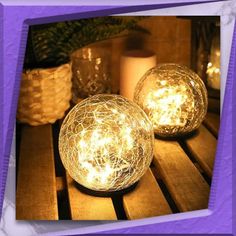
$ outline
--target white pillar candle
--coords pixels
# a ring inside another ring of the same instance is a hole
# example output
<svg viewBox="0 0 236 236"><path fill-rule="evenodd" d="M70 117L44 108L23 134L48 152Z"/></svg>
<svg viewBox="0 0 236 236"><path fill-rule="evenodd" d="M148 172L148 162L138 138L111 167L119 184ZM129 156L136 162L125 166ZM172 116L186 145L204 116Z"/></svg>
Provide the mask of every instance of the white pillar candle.
<svg viewBox="0 0 236 236"><path fill-rule="evenodd" d="M121 57L120 66L120 95L121 95L129 99L129 100L133 100L133 96L135 88L136 85L143 75L150 69L156 66L156 56L154 52L145 50L134 50L130 51L125 51Z"/></svg>

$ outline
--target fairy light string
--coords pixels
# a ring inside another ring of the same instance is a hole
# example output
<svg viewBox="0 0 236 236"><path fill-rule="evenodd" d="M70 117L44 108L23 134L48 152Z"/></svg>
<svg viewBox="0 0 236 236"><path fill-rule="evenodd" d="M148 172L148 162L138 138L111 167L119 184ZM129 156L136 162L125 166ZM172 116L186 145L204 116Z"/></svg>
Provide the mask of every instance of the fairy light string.
<svg viewBox="0 0 236 236"><path fill-rule="evenodd" d="M163 137L171 137L186 134L198 128L205 117L207 110L207 91L203 82L199 76L185 66L174 64L161 64L156 67L148 71L141 79L138 83L135 89L134 100L146 113L153 124L155 133Z"/></svg>
<svg viewBox="0 0 236 236"><path fill-rule="evenodd" d="M59 138L59 149L61 158L64 166L72 178L82 185L92 190L107 191L114 191L126 188L137 182L146 171L151 162L153 154L153 144L154 136L152 126L145 113L134 103L118 95L97 95L84 100L75 106L66 117L61 128Z"/></svg>

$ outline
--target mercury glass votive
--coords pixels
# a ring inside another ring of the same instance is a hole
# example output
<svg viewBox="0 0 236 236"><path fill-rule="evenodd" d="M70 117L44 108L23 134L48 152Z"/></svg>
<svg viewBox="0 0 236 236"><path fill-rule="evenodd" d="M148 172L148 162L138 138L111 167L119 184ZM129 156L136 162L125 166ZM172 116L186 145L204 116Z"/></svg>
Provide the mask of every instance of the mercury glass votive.
<svg viewBox="0 0 236 236"><path fill-rule="evenodd" d="M135 183L141 178L148 168L151 162L153 155L153 149L154 135L152 125L143 110L134 103L118 95L106 95L102 94L93 96L82 101L73 108L66 117L61 128L59 138L59 149L62 162L65 168L73 179L81 185L91 190L111 192L127 188Z"/></svg>
<svg viewBox="0 0 236 236"><path fill-rule="evenodd" d="M162 137L174 137L183 135L189 133L198 128L205 117L207 110L207 106L208 104L206 87L200 77L194 72L185 66L174 64L161 64L156 67L149 70L139 81L135 89L134 100L145 112L153 124L155 134L156 134Z"/></svg>

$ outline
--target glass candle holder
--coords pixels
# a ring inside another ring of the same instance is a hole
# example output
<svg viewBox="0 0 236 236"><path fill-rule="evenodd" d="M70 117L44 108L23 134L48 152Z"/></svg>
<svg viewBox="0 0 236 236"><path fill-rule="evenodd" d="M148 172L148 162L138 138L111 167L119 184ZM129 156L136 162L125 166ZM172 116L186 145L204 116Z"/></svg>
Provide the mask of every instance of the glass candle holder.
<svg viewBox="0 0 236 236"><path fill-rule="evenodd" d="M87 47L80 49L71 54L72 68L72 75L73 73L72 82L73 82L72 89L72 99L75 104L77 103L79 98L85 98L94 95L104 93L109 93L111 85L111 56L108 48L103 46L104 47L100 47L90 46L92 47Z"/></svg>
<svg viewBox="0 0 236 236"><path fill-rule="evenodd" d="M154 135L152 125L143 110L134 103L118 95L101 95L93 96L84 100L75 106L66 117L61 128L59 138L59 149L62 162L65 168L73 179L81 185L89 189L97 191L110 192L126 189L138 181L148 168L152 160L153 154Z"/></svg>
<svg viewBox="0 0 236 236"><path fill-rule="evenodd" d="M206 70L207 76L207 85L212 88L215 89L219 90L220 88L220 36L219 38L220 32L220 28L218 27L216 27L215 33L213 37L212 42L211 49L209 57L209 61L207 65L207 72Z"/></svg>
<svg viewBox="0 0 236 236"><path fill-rule="evenodd" d="M199 76L188 68L187 67L175 64L161 64L147 72L138 83L135 90L134 100L145 112L151 121L154 127L154 132L161 137L174 137L186 134L198 128L205 117L207 110L208 101L207 98L207 91L203 82Z"/></svg>

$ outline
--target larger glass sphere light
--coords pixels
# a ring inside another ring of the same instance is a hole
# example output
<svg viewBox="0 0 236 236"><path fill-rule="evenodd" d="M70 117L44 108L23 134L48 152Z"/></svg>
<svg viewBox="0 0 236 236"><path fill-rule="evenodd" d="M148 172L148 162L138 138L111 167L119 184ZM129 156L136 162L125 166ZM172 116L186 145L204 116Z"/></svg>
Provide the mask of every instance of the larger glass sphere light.
<svg viewBox="0 0 236 236"><path fill-rule="evenodd" d="M152 125L143 110L134 103L118 95L100 95L93 96L82 101L73 108L66 117L61 128L59 138L59 148L61 159L65 168L73 179L81 185L91 190L111 192L124 189L136 183L147 170L151 162L153 155L153 150L154 134Z"/></svg>
<svg viewBox="0 0 236 236"><path fill-rule="evenodd" d="M136 86L134 96L134 101L145 111L152 123L156 134L162 137L174 137L186 134L198 128L205 117L207 110L207 104L208 104L206 87L200 77L196 73L184 66L175 64L161 64L156 67L149 70L140 80Z"/></svg>

